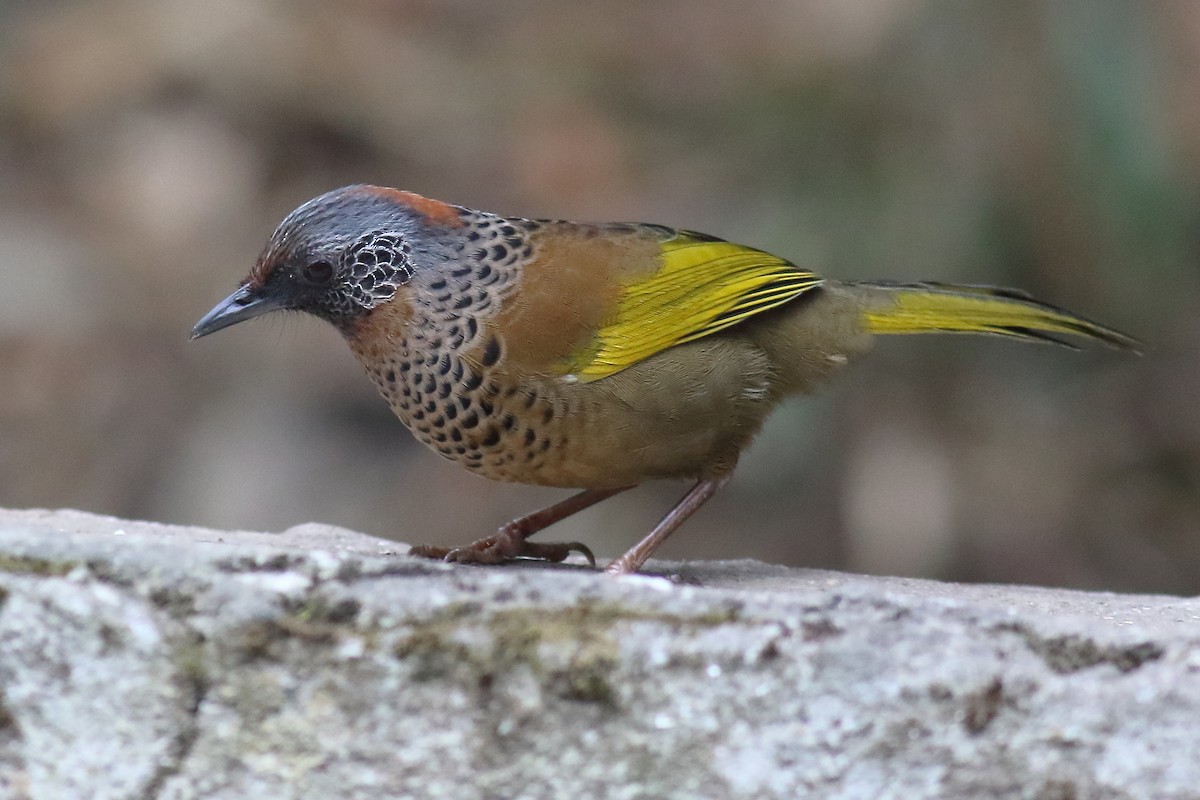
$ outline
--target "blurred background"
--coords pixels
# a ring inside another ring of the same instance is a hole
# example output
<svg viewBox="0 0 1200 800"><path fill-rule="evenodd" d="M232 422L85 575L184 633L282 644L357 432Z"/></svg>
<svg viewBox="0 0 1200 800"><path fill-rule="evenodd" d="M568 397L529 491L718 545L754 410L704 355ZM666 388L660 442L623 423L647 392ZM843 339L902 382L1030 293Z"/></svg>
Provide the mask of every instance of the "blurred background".
<svg viewBox="0 0 1200 800"><path fill-rule="evenodd" d="M409 542L463 543L565 493L486 482L426 451L393 419L332 328L303 317L268 318L189 345L192 323L238 284L277 221L302 200L339 185L368 180L515 216L647 221L690 227L773 251L828 275L1014 284L1149 342L1146 357L959 337L891 338L821 395L781 408L743 462L736 480L660 551L664 557L749 558L876 573L1158 592L1200 593L1200 5L1194 2L830 0L516 2L185 0L0 1L0 506L65 507L179 523L272 530L315 519ZM687 487L646 485L563 524L547 538L581 539L614 556L641 537Z"/></svg>

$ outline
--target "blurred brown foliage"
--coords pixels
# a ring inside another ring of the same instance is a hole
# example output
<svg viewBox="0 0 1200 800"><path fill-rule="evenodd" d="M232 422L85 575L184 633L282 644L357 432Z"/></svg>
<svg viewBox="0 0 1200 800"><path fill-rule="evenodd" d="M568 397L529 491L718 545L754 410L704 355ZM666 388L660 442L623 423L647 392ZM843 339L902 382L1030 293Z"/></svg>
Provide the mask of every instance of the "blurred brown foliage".
<svg viewBox="0 0 1200 800"><path fill-rule="evenodd" d="M520 3L92 0L0 3L0 505L59 506L204 525L275 529L314 518L409 541L462 542L562 493L487 483L421 449L390 416L332 330L312 320L259 322L189 345L189 326L242 278L277 219L310 195L355 181L383 182L462 204L523 216L644 220L695 228L774 251L836 277L928 278L1014 285L1140 336L1152 349L1141 359L1103 350L1080 353L981 339L891 339L822 396L782 408L746 458L734 483L663 550L663 556L740 557L895 574L1193 593L1200 590L1200 18L1198 3L867 0ZM554 533L615 555L642 534L685 487L647 487L604 504Z"/></svg>

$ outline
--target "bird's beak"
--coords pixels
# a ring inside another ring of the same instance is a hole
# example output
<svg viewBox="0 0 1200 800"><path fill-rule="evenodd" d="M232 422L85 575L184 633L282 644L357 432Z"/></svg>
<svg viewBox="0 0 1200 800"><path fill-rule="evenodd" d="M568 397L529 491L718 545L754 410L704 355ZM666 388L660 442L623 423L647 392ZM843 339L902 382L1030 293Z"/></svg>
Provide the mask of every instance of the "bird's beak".
<svg viewBox="0 0 1200 800"><path fill-rule="evenodd" d="M199 320L192 330L190 339L195 339L217 331L242 321L282 308L281 300L255 290L248 286L243 286L219 303Z"/></svg>

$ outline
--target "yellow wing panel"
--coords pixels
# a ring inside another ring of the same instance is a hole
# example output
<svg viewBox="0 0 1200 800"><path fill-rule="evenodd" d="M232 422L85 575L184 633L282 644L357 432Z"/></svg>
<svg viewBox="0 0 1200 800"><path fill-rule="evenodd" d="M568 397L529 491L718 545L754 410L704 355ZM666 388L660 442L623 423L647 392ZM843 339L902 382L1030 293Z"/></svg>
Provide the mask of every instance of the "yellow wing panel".
<svg viewBox="0 0 1200 800"><path fill-rule="evenodd" d="M565 366L568 374L581 381L588 382L607 377L667 348L716 333L761 312L774 308L821 284L823 279L778 257L737 244L689 232L669 231L670 237L661 242L661 267L655 272L623 287L614 316L600 328L591 346Z"/></svg>

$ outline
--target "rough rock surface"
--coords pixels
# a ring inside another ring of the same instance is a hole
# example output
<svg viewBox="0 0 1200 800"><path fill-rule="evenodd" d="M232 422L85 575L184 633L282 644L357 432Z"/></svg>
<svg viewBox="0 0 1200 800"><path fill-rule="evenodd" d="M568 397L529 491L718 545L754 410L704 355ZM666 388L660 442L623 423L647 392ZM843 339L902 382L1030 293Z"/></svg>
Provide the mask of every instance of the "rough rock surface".
<svg viewBox="0 0 1200 800"><path fill-rule="evenodd" d="M1200 798L1200 600L1096 594L1005 586L965 586L779 568L749 562L654 564L673 576L612 579L578 567L458 568L396 556L404 547L327 526L306 525L278 534L223 532L124 521L72 512L0 511L0 796L46 798L685 798L1038 798Z"/></svg>

